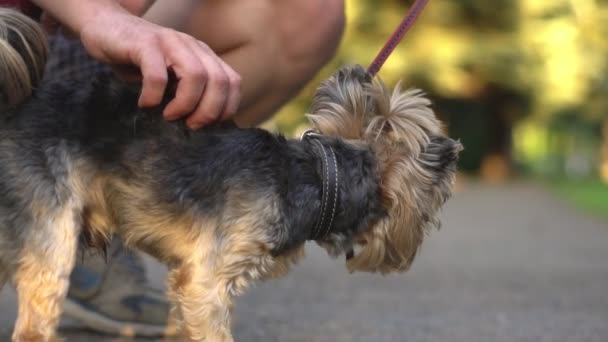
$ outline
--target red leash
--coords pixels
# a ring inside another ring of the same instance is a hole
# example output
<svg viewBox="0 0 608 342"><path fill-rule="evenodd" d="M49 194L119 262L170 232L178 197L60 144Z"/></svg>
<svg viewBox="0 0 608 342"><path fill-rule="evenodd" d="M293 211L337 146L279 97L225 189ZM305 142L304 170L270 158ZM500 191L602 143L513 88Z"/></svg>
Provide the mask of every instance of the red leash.
<svg viewBox="0 0 608 342"><path fill-rule="evenodd" d="M380 69L389 57L390 55L406 34L419 16L429 0L416 0L415 2L408 12L403 20L399 25L396 30L386 43L369 67L367 71L372 77L375 76Z"/></svg>

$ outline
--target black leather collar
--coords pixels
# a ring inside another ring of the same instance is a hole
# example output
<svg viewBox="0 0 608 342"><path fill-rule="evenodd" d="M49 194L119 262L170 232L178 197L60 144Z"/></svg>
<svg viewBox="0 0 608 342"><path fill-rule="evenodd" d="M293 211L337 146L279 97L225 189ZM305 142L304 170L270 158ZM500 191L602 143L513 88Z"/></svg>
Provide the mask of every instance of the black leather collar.
<svg viewBox="0 0 608 342"><path fill-rule="evenodd" d="M334 150L331 146L324 146L318 138L321 135L313 131L307 131L302 135L301 140L307 140L312 144L319 155L322 162L322 196L321 201L320 216L311 233L309 240L324 240L332 230L336 213L338 200L339 171Z"/></svg>

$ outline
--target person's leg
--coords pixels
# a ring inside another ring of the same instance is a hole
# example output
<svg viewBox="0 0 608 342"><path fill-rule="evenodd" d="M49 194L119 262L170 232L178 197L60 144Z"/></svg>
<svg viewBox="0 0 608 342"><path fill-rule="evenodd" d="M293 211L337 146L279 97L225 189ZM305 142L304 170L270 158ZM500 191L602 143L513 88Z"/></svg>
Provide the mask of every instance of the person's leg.
<svg viewBox="0 0 608 342"><path fill-rule="evenodd" d="M242 94L241 105L236 117L237 122L243 126L257 125L272 116L277 109L297 94L335 54L341 39L345 22L343 0L250 0L218 1L182 0L157 0L145 17L160 24L182 30L205 42L242 76ZM185 14L174 8L181 3L189 12L189 21L182 18Z"/></svg>
<svg viewBox="0 0 608 342"><path fill-rule="evenodd" d="M230 1L196 1L194 9L187 12L190 17L177 20L184 26L176 27L205 42L242 75L242 103L235 120L242 126L253 126L267 119L282 105L289 100L306 84L333 55L339 43L344 23L343 0L252 0ZM169 310L166 300L148 286L140 257L135 254L127 254L119 241L113 241L113 250L107 263L99 256L85 254L82 262L78 263L71 277L71 282L65 313L84 322L92 329L113 333L127 332L142 335L154 335L165 330ZM108 68L89 59L75 41L69 41L59 37L51 46L51 54L46 77L59 78L81 78L88 79L96 72L110 72ZM181 2L190 2L194 0L158 0L147 15L151 20L167 25L172 24L170 18L164 15Z"/></svg>
<svg viewBox="0 0 608 342"><path fill-rule="evenodd" d="M1 263L0 265L0 292L1 292L8 278L8 272L2 267L4 267Z"/></svg>
<svg viewBox="0 0 608 342"><path fill-rule="evenodd" d="M114 239L108 251L107 259L97 254L90 254L86 252L72 273L70 279L70 286L67 299L64 308L65 313L70 317L78 320L91 329L109 334L151 336L173 335L177 331L169 324L169 305L163 292L148 285L144 264L142 257L134 251L127 250L118 239Z"/></svg>

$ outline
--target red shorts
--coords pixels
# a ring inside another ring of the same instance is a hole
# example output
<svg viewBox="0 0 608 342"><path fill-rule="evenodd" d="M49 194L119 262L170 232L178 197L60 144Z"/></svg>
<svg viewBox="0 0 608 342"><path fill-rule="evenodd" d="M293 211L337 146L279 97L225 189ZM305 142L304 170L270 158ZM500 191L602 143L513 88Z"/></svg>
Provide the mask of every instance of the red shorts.
<svg viewBox="0 0 608 342"><path fill-rule="evenodd" d="M40 18L41 10L35 5L31 1L25 0L0 0L0 6L7 7L13 7L18 9L25 14L37 20Z"/></svg>

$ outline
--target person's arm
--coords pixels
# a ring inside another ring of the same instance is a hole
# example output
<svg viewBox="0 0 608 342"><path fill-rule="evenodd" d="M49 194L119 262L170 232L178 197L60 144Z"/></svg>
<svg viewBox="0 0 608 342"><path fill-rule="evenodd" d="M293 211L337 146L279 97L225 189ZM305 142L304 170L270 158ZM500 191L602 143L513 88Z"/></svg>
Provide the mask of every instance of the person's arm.
<svg viewBox="0 0 608 342"><path fill-rule="evenodd" d="M32 0L35 4L42 8L65 27L74 32L79 33L84 25L97 15L124 13L125 10L116 0Z"/></svg>
<svg viewBox="0 0 608 342"><path fill-rule="evenodd" d="M88 52L96 59L116 65L135 65L139 67L143 79L142 92L139 102L140 106L154 106L160 104L167 84L169 68L173 71L178 81L176 95L164 110L165 117L170 120L189 115L187 122L191 128L199 128L216 120L232 116L238 108L240 93L240 76L225 63L205 44L186 34L151 23L130 13L117 2L113 0L34 0L34 2L79 36Z"/></svg>

